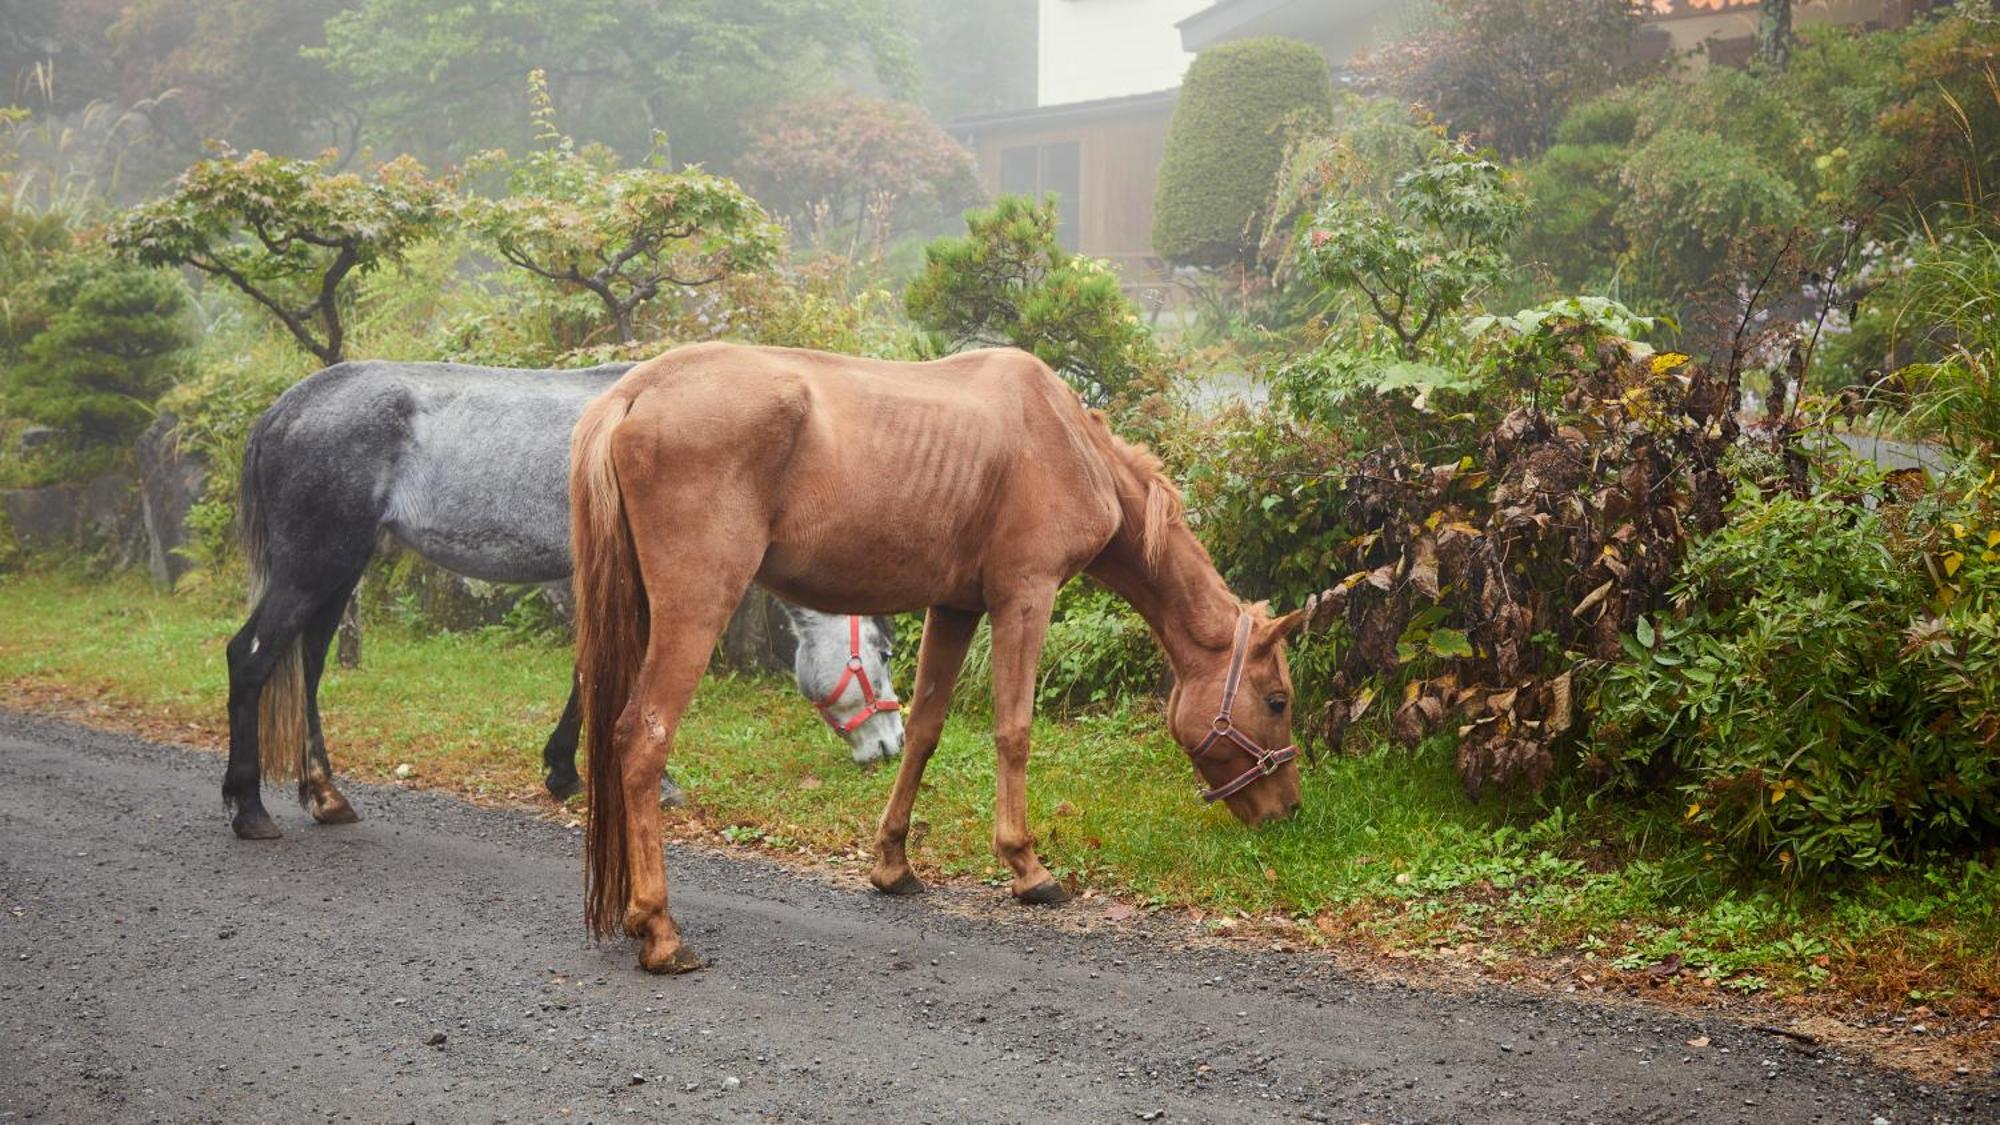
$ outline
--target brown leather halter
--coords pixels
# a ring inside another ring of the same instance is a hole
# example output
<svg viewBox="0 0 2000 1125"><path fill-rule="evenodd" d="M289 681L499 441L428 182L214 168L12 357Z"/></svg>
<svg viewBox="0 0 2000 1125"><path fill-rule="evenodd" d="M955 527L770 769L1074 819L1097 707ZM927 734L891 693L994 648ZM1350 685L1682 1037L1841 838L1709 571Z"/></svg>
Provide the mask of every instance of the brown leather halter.
<svg viewBox="0 0 2000 1125"><path fill-rule="evenodd" d="M1198 761L1220 740L1232 742L1252 759L1253 765L1247 770L1224 784L1201 792L1202 800L1211 803L1239 792L1298 756L1296 746L1289 744L1276 750L1267 750L1234 726L1231 716L1234 700L1238 690L1252 625L1250 615L1239 614L1230 663L1220 708L1206 736L1190 753L1191 759Z"/></svg>
<svg viewBox="0 0 2000 1125"><path fill-rule="evenodd" d="M848 618L850 637L850 656L839 679L829 693L815 703L822 718L839 734L851 734L870 718L880 712L901 710L901 703L893 695L883 698L878 696L867 674L862 656L860 635L861 617L851 614ZM862 708L844 723L833 712L832 707L840 700L850 680L858 681L864 703Z"/></svg>

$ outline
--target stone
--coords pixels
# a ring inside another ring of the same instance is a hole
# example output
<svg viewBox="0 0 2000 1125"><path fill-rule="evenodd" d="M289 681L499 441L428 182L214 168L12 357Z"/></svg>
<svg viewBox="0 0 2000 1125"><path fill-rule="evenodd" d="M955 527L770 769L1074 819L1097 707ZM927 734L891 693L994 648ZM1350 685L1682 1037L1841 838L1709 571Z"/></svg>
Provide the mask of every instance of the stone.
<svg viewBox="0 0 2000 1125"><path fill-rule="evenodd" d="M134 451L139 473L139 492L149 574L155 586L169 591L193 566L181 552L188 540L186 522L190 510L203 496L209 476L205 459L182 448L175 415L163 410L138 440Z"/></svg>
<svg viewBox="0 0 2000 1125"><path fill-rule="evenodd" d="M144 537L135 482L127 474L111 472L85 482L0 492L0 506L18 546L26 551L70 551L95 555L114 569L132 564L141 552Z"/></svg>

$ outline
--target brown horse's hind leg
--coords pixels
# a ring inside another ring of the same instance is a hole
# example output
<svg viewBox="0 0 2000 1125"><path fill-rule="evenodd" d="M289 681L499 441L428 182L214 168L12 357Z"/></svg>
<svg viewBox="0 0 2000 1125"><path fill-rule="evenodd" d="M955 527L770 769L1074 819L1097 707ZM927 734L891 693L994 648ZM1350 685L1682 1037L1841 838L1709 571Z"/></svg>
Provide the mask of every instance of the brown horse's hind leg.
<svg viewBox="0 0 2000 1125"><path fill-rule="evenodd" d="M933 607L927 614L907 727L905 748L895 785L878 827L875 864L869 879L877 889L890 894L916 894L926 889L907 861L906 844L912 810L925 767L939 740L955 686L980 614Z"/></svg>
<svg viewBox="0 0 2000 1125"><path fill-rule="evenodd" d="M627 934L642 938L641 966L652 973L681 973L702 967L699 958L683 944L668 907L668 886L661 839L662 779L674 735L732 613L751 583L766 544L736 529L717 523L698 533L702 512L689 512L681 519L671 517L686 501L649 474L634 473L627 478L642 482L626 488L626 504L659 518L667 533L660 539L641 539L634 544L651 614L645 657L615 733L623 751L621 766L631 887L624 924Z"/></svg>
<svg viewBox="0 0 2000 1125"><path fill-rule="evenodd" d="M992 671L997 767L993 844L996 855L1013 871L1011 890L1017 900L1031 904L1053 904L1069 898L1068 892L1049 873L1036 856L1026 822L1026 772L1037 669L1052 610L1055 590L1027 591L992 609Z"/></svg>
<svg viewBox="0 0 2000 1125"><path fill-rule="evenodd" d="M661 780L677 726L694 694L728 617L724 611L688 614L656 613L646 655L632 698L618 721L615 735L624 746L621 780L625 794L627 853L631 858L631 888L624 924L627 933L642 939L641 966L652 973L681 973L702 967L699 957L683 943L669 909L661 827ZM653 602L656 607L672 607L686 603L670 598Z"/></svg>

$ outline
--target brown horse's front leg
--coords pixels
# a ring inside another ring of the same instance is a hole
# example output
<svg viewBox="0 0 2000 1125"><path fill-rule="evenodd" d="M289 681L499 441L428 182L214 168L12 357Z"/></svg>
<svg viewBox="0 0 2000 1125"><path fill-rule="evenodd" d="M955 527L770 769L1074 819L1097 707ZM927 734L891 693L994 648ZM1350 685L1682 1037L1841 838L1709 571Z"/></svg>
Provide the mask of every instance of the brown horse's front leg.
<svg viewBox="0 0 2000 1125"><path fill-rule="evenodd" d="M997 765L993 842L995 853L1013 871L1012 892L1016 900L1029 904L1054 904L1070 896L1037 859L1026 821L1026 772L1037 669L1050 619L1055 591L1051 589L1020 597L992 610L992 667Z"/></svg>
<svg viewBox="0 0 2000 1125"><path fill-rule="evenodd" d="M871 884L885 893L902 895L922 892L926 888L907 862L906 843L913 806L925 767L938 743L954 689L979 619L979 614L933 607L927 614L906 731L906 743L897 779L878 827L875 864L870 876Z"/></svg>

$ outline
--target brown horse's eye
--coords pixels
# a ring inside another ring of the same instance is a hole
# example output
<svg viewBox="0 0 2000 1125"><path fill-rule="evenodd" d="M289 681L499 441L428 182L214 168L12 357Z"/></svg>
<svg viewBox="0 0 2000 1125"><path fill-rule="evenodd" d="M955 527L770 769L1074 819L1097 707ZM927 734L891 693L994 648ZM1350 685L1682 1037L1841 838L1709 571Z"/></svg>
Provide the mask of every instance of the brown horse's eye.
<svg viewBox="0 0 2000 1125"><path fill-rule="evenodd" d="M1287 697L1280 695L1275 695L1267 698L1267 705L1273 714L1284 714L1288 703Z"/></svg>

